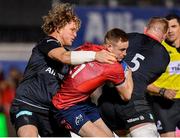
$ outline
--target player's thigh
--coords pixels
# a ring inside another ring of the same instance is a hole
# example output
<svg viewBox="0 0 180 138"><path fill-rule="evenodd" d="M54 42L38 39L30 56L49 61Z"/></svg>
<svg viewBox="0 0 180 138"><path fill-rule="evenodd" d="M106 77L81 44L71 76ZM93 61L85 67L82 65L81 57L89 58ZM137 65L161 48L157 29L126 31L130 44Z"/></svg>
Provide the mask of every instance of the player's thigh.
<svg viewBox="0 0 180 138"><path fill-rule="evenodd" d="M48 119L44 118L47 120L43 120L47 122L46 123L45 127L48 128L48 126L50 131L51 129L51 135L49 136L54 137L70 137L71 136L70 131L66 129L61 125L60 125L56 119L54 118L54 114L51 112L50 111L49 118Z"/></svg>
<svg viewBox="0 0 180 138"><path fill-rule="evenodd" d="M19 127L17 131L18 138L19 137L38 137L38 130L36 126L32 125L24 125L20 127Z"/></svg>
<svg viewBox="0 0 180 138"><path fill-rule="evenodd" d="M119 121L117 118L117 116L114 108L114 104L113 104L110 102L104 102L100 104L99 107L99 113L102 119L105 123L111 130L115 130L119 129L117 126L117 125Z"/></svg>

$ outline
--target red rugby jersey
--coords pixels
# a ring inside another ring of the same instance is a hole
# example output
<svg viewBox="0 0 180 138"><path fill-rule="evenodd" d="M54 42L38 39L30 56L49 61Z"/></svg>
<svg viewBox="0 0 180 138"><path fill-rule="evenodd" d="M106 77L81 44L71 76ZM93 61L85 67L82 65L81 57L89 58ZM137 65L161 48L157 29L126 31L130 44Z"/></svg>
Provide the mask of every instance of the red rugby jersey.
<svg viewBox="0 0 180 138"><path fill-rule="evenodd" d="M69 73L67 77L61 86L61 89L57 92L52 101L55 107L59 109L66 109L74 105L79 102L84 101L88 98L93 91L107 81L112 81L115 85L120 84L124 81L124 73L122 65L120 63L116 62L113 64L107 64L94 61L90 62L73 67ZM80 50L99 51L106 48L102 46L87 43L84 45L77 49Z"/></svg>

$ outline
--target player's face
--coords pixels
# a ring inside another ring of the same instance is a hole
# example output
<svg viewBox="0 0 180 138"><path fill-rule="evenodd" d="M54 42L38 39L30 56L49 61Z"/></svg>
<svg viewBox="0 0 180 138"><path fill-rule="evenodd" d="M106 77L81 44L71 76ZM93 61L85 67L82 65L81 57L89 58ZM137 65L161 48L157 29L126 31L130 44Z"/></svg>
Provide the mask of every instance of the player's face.
<svg viewBox="0 0 180 138"><path fill-rule="evenodd" d="M76 39L78 29L77 28L77 24L76 26L75 22L71 21L73 22L71 22L67 24L62 28L59 30L59 31L61 35L60 36L61 38L60 39L62 44L64 45L71 46L73 41L74 41L75 37Z"/></svg>
<svg viewBox="0 0 180 138"><path fill-rule="evenodd" d="M173 19L168 21L169 25L169 27L167 35L167 39L171 42L175 42L177 39L178 41L178 39L180 35L180 25L176 19Z"/></svg>
<svg viewBox="0 0 180 138"><path fill-rule="evenodd" d="M128 47L128 40L127 42L123 42L119 41L118 43L112 46L112 51L111 52L115 54L117 58L118 61L120 61L126 56L126 52Z"/></svg>

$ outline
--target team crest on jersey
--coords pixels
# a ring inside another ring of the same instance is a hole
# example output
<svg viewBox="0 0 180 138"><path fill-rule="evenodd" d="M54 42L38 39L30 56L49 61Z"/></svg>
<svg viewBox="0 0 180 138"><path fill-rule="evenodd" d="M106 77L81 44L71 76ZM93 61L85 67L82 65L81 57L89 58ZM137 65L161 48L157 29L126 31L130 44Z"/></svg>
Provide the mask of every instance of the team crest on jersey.
<svg viewBox="0 0 180 138"><path fill-rule="evenodd" d="M76 115L75 122L75 123L77 126L84 120L82 115L80 113L77 117Z"/></svg>

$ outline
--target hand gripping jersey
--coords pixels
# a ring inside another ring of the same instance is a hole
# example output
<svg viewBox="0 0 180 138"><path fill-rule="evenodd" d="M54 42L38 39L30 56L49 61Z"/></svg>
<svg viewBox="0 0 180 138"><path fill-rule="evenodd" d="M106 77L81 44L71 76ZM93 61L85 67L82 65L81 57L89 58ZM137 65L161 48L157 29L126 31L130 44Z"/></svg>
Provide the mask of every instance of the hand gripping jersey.
<svg viewBox="0 0 180 138"><path fill-rule="evenodd" d="M84 101L89 98L90 94L98 87L107 81L111 81L112 82L116 85L120 84L125 81L123 68L121 64L117 62L113 64L109 64L101 63L95 61L79 65L72 68L69 74L64 82L61 86L61 88L53 98L53 103L57 109L66 109L80 102ZM101 46L90 44L85 44L85 45L79 48L79 50L88 50L99 51L103 49L105 49Z"/></svg>
<svg viewBox="0 0 180 138"><path fill-rule="evenodd" d="M180 98L180 54L175 47L169 45L165 42L163 41L162 43L168 52L170 56L170 62L167 67L166 71L154 82L154 86L155 85L159 87L169 89L173 89L177 90L177 93L175 98Z"/></svg>

